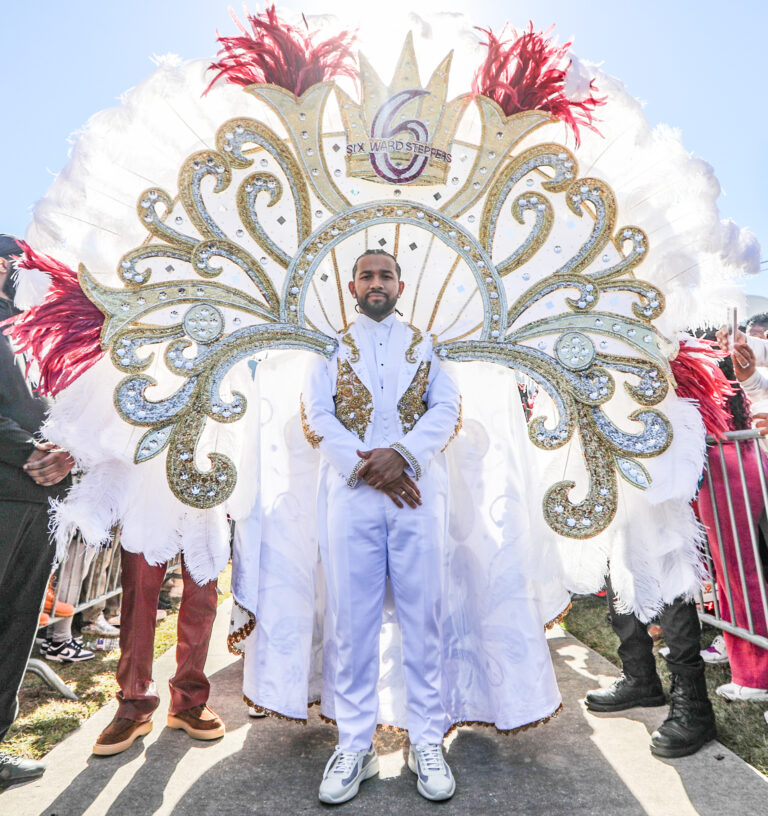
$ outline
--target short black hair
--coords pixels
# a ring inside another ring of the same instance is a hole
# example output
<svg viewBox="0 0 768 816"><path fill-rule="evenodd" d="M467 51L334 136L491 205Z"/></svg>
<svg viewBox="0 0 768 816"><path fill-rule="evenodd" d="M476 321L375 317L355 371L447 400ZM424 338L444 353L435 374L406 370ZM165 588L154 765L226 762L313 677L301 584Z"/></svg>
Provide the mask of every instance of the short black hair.
<svg viewBox="0 0 768 816"><path fill-rule="evenodd" d="M401 268L395 256L383 249L369 249L364 251L361 255L357 257L353 265L352 272L352 279L354 280L359 260L366 256L375 255L382 255L391 258L395 264L398 280L401 276Z"/></svg>
<svg viewBox="0 0 768 816"><path fill-rule="evenodd" d="M747 324L748 330L754 326L758 326L767 330L768 330L768 313L763 313L752 316Z"/></svg>

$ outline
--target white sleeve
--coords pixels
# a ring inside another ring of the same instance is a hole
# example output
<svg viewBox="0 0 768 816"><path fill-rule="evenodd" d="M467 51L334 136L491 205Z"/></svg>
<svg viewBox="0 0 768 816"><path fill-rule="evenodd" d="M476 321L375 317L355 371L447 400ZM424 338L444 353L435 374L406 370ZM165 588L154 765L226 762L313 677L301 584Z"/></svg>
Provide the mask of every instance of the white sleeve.
<svg viewBox="0 0 768 816"><path fill-rule="evenodd" d="M321 454L328 462L344 479L351 488L357 485L357 472L365 462L357 455L357 450L364 447L364 442L341 423L336 416L334 399L335 385L331 378L327 362L321 358L311 367L302 397L302 417L305 435L309 443L320 450Z"/></svg>
<svg viewBox="0 0 768 816"><path fill-rule="evenodd" d="M768 378L757 369L748 379L740 383L741 387L751 403L755 403L768 400Z"/></svg>
<svg viewBox="0 0 768 816"><path fill-rule="evenodd" d="M768 340L763 339L747 335L747 342L755 355L756 361L756 365L760 367L764 367L768 366Z"/></svg>
<svg viewBox="0 0 768 816"><path fill-rule="evenodd" d="M456 431L460 416L460 397L458 389L452 378L440 365L439 359L433 353L430 369L430 380L426 394L427 410L411 430L391 446L405 458L413 473L414 477L418 480L429 462L444 449Z"/></svg>

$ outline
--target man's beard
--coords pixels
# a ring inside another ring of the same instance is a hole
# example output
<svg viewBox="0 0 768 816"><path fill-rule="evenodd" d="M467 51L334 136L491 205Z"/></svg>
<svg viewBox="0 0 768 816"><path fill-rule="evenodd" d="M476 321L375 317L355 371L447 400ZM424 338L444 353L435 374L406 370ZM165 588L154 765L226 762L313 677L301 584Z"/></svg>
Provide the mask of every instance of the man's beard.
<svg viewBox="0 0 768 816"><path fill-rule="evenodd" d="M384 317L394 310L397 302L397 297L388 297L384 291L375 293L383 296L374 302L370 302L369 298L372 293L368 292L364 298L357 298L358 305L361 312L372 319L378 319Z"/></svg>

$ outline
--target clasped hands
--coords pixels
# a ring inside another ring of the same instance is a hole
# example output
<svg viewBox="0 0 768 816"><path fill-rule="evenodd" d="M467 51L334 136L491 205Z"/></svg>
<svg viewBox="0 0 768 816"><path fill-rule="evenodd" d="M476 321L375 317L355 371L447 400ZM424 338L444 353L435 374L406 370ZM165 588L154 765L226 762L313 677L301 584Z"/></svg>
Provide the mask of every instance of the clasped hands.
<svg viewBox="0 0 768 816"><path fill-rule="evenodd" d="M756 360L754 352L748 344L746 336L743 332L738 332L734 340L731 356L734 363L734 374L737 381L743 382L750 378L756 371ZM759 431L761 435L768 436L768 413L757 413L752 415L755 429ZM717 333L717 340L722 349L728 349L730 336L726 327L722 327Z"/></svg>
<svg viewBox="0 0 768 816"><path fill-rule="evenodd" d="M357 451L357 455L366 462L357 473L357 479L364 479L368 485L387 494L399 508L403 508L403 502L413 509L422 504L420 490L413 480L404 472L407 463L400 453L392 448L377 448L369 451Z"/></svg>
<svg viewBox="0 0 768 816"><path fill-rule="evenodd" d="M22 468L39 486L52 486L63 480L70 472L75 464L73 459L69 453L58 448L51 443L35 443L35 448Z"/></svg>

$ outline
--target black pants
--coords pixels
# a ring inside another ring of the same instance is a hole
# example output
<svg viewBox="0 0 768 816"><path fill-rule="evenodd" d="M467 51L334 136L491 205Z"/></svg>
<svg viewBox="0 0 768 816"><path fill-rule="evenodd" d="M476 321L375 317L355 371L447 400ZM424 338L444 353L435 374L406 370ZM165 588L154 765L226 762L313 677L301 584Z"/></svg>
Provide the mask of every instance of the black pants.
<svg viewBox="0 0 768 816"><path fill-rule="evenodd" d="M670 650L666 659L670 672L683 676L692 677L704 675L704 662L700 655L701 645L700 641L701 629L695 604L679 598L672 603L665 606L659 616L658 621L663 630L666 643ZM650 679L656 675L656 665L652 650L653 642L647 631L647 625L641 622L635 615L618 613L614 605L615 598L609 578L606 582L606 593L609 603L609 614L612 627L620 641L618 651L625 675L641 679Z"/></svg>
<svg viewBox="0 0 768 816"><path fill-rule="evenodd" d="M48 505L0 500L0 742L4 738L16 716L18 708L17 694L34 644L43 598L51 571L54 554L48 530Z"/></svg>

